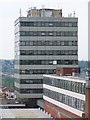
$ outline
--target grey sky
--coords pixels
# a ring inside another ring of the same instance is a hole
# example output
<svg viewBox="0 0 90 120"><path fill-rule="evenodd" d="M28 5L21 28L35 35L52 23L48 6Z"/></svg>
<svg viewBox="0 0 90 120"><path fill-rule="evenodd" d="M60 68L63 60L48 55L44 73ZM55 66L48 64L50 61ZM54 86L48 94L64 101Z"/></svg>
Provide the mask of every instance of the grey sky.
<svg viewBox="0 0 90 120"><path fill-rule="evenodd" d="M78 41L79 47L78 51L79 55L79 60L85 60L87 59L88 49L88 0L0 0L0 59L10 59L14 58L14 22L19 16L19 9L22 9L22 16L26 16L27 13L25 12L29 9L27 8L33 7L42 8L42 4L45 8L54 8L59 9L57 8L62 8L63 14L63 16L68 16L68 13L72 13L72 15L74 10L76 14L76 17L78 17Z"/></svg>

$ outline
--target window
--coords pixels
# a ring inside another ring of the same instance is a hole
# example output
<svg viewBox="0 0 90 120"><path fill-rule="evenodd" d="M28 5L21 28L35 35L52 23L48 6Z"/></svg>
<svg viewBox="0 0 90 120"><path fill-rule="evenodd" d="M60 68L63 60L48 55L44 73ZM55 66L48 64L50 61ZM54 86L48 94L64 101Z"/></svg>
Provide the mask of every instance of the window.
<svg viewBox="0 0 90 120"><path fill-rule="evenodd" d="M73 22L72 26L75 27L77 27L77 22Z"/></svg>
<svg viewBox="0 0 90 120"><path fill-rule="evenodd" d="M60 36L58 35L60 34L55 31L53 31L53 36Z"/></svg>
<svg viewBox="0 0 90 120"><path fill-rule="evenodd" d="M20 55L77 55L77 50L20 50ZM76 60L75 63L73 60L73 64L77 64ZM62 42L61 44L63 45L65 43ZM48 47L48 42L46 42L46 43ZM41 43L42 42L38 43L41 44ZM52 43L53 42L49 43L52 44Z"/></svg>
<svg viewBox="0 0 90 120"><path fill-rule="evenodd" d="M38 36L38 32L36 31L34 31L33 36Z"/></svg>
<svg viewBox="0 0 90 120"><path fill-rule="evenodd" d="M21 50L20 53L20 55L25 55L26 53L26 51L25 50Z"/></svg>
<svg viewBox="0 0 90 120"><path fill-rule="evenodd" d="M41 41L37 41L37 45L41 46L42 44L42 42Z"/></svg>
<svg viewBox="0 0 90 120"><path fill-rule="evenodd" d="M50 74L54 74L55 69L54 71L54 69L49 69L51 70L47 69L40 69L34 70L36 69L32 69L28 70L30 69L26 69L24 70L20 70L20 74L46 74L44 73Z"/></svg>
<svg viewBox="0 0 90 120"><path fill-rule="evenodd" d="M57 63L57 61L55 59L53 62L53 65L56 65Z"/></svg>
<svg viewBox="0 0 90 120"><path fill-rule="evenodd" d="M20 93L31 93L33 94L36 93L34 94L39 93L43 93L43 90L41 89L20 89Z"/></svg>
<svg viewBox="0 0 90 120"><path fill-rule="evenodd" d="M25 46L26 44L26 42L24 41L20 41L20 46Z"/></svg>
<svg viewBox="0 0 90 120"><path fill-rule="evenodd" d="M76 38L77 34L77 31L51 31L53 32L49 31L21 31L20 34L22 36L67 36L74 37L75 36Z"/></svg>
<svg viewBox="0 0 90 120"><path fill-rule="evenodd" d="M49 37L50 36L53 36L53 32L48 32Z"/></svg>
<svg viewBox="0 0 90 120"><path fill-rule="evenodd" d="M68 55L68 51L66 49L65 54L66 55Z"/></svg>
<svg viewBox="0 0 90 120"><path fill-rule="evenodd" d="M73 32L69 31L68 34L68 36L71 36L69 37L73 36Z"/></svg>
<svg viewBox="0 0 90 120"><path fill-rule="evenodd" d="M64 46L64 41L59 42L61 43L61 46Z"/></svg>
<svg viewBox="0 0 90 120"><path fill-rule="evenodd" d="M30 36L30 32L29 31L25 31L25 36Z"/></svg>
<svg viewBox="0 0 90 120"><path fill-rule="evenodd" d="M34 32L32 31L30 31L30 36L33 36L34 34Z"/></svg>
<svg viewBox="0 0 90 120"><path fill-rule="evenodd" d="M77 41L72 41L72 45L74 46L77 46Z"/></svg>
<svg viewBox="0 0 90 120"><path fill-rule="evenodd" d="M53 55L53 51L51 49L49 52L49 55Z"/></svg>
<svg viewBox="0 0 90 120"><path fill-rule="evenodd" d="M20 34L20 36L25 36L26 35L24 31L21 31Z"/></svg>
<svg viewBox="0 0 90 120"><path fill-rule="evenodd" d="M29 55L33 55L34 53L33 49L32 51L31 49L29 52Z"/></svg>
<svg viewBox="0 0 90 120"><path fill-rule="evenodd" d="M73 55L77 55L77 51L75 50L73 50Z"/></svg>
<svg viewBox="0 0 90 120"><path fill-rule="evenodd" d="M68 31L65 31L64 34L64 36L68 36Z"/></svg>
<svg viewBox="0 0 90 120"><path fill-rule="evenodd" d="M65 26L65 22L61 22L61 27L64 27Z"/></svg>
<svg viewBox="0 0 90 120"><path fill-rule="evenodd" d="M70 28L71 26L72 28L73 23L71 22L68 23Z"/></svg>
<svg viewBox="0 0 90 120"><path fill-rule="evenodd" d="M30 46L33 46L34 42L32 41L30 41Z"/></svg>
<svg viewBox="0 0 90 120"><path fill-rule="evenodd" d="M69 42L68 41L64 41L64 46L69 46Z"/></svg>
<svg viewBox="0 0 90 120"><path fill-rule="evenodd" d="M41 27L41 22L36 23L38 24L38 27Z"/></svg>
<svg viewBox="0 0 90 120"><path fill-rule="evenodd" d="M45 27L45 22L41 22L41 26L44 27Z"/></svg>
<svg viewBox="0 0 90 120"><path fill-rule="evenodd" d="M57 45L60 46L60 41L57 41Z"/></svg>
<svg viewBox="0 0 90 120"><path fill-rule="evenodd" d="M69 26L69 23L67 22L65 22L64 26L67 27Z"/></svg>
<svg viewBox="0 0 90 120"><path fill-rule="evenodd" d="M48 46L49 46L49 41L45 41L45 45Z"/></svg>
<svg viewBox="0 0 90 120"><path fill-rule="evenodd" d="M53 80L53 78L45 77L44 76L44 80L45 84L51 85L56 87L64 89L75 92L82 94L85 94L85 84L80 83L78 82L70 81L59 79L54 78ZM53 84L52 85L52 83L53 83Z"/></svg>
<svg viewBox="0 0 90 120"><path fill-rule="evenodd" d="M44 88L43 92L44 90L44 95L49 97L50 98L51 98L62 103L72 107L79 110L84 112L85 110L85 101L83 101L81 100L67 95L57 92Z"/></svg>
<svg viewBox="0 0 90 120"><path fill-rule="evenodd" d="M58 21L54 22L42 22L44 21L35 22L31 21L29 22L23 21L25 22L20 22L20 25L26 27L30 27L28 26L34 27L38 27L36 26L41 27L77 27L77 22L56 22ZM18 24L19 26L19 23ZM16 26L16 25L15 24L15 26Z"/></svg>
<svg viewBox="0 0 90 120"><path fill-rule="evenodd" d="M61 36L61 32L58 32L57 30L56 35L57 36Z"/></svg>
<svg viewBox="0 0 90 120"><path fill-rule="evenodd" d="M45 32L41 32L41 36L45 36Z"/></svg>
<svg viewBox="0 0 90 120"><path fill-rule="evenodd" d="M52 27L53 25L53 23L49 23L49 27Z"/></svg>
<svg viewBox="0 0 90 120"><path fill-rule="evenodd" d="M76 31L72 33L72 36L77 36L77 32Z"/></svg>
<svg viewBox="0 0 90 120"><path fill-rule="evenodd" d="M28 41L26 41L26 46L29 46L30 44L30 42Z"/></svg>
<svg viewBox="0 0 90 120"><path fill-rule="evenodd" d="M35 27L37 27L37 22L34 22L33 25Z"/></svg>
<svg viewBox="0 0 90 120"><path fill-rule="evenodd" d="M73 53L72 49L71 51L70 49L68 52L69 55L72 55Z"/></svg>
<svg viewBox="0 0 90 120"><path fill-rule="evenodd" d="M41 79L20 79L20 84L42 84L43 82L43 80Z"/></svg>
<svg viewBox="0 0 90 120"><path fill-rule="evenodd" d="M61 53L61 55L64 55L65 53L66 52L62 50Z"/></svg>
<svg viewBox="0 0 90 120"><path fill-rule="evenodd" d="M45 27L48 27L49 26L47 21L46 23L45 21Z"/></svg>
<svg viewBox="0 0 90 120"><path fill-rule="evenodd" d="M55 25L57 27L61 27L61 22L56 22Z"/></svg>
<svg viewBox="0 0 90 120"><path fill-rule="evenodd" d="M69 46L72 46L72 42L70 40L69 42Z"/></svg>

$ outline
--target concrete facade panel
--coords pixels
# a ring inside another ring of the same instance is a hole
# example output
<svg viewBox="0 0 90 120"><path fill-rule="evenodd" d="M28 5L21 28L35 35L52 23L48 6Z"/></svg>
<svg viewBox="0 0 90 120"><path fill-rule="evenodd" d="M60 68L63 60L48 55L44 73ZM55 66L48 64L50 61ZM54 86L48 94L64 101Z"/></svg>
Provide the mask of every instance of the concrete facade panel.
<svg viewBox="0 0 90 120"><path fill-rule="evenodd" d="M15 91L15 95L16 93L17 97L22 98L36 98L37 95L37 98L42 98L43 96L43 94L20 94L19 92Z"/></svg>
<svg viewBox="0 0 90 120"><path fill-rule="evenodd" d="M20 88L31 88L29 89L33 88L34 90L34 88L38 89L39 88L43 88L43 85L41 84L22 84L21 83Z"/></svg>
<svg viewBox="0 0 90 120"><path fill-rule="evenodd" d="M71 59L76 60L78 59L78 56L77 55L73 55L72 57L72 55L68 55L64 56L65 55L58 55L60 56L56 55L58 56L54 55L55 56L51 55L47 55L47 56L42 55L38 57L33 55L34 56L28 56L30 55L24 56L25 55L21 56L20 55L20 60L37 60L37 57L39 61L40 59L43 60L60 60L69 59L73 60Z"/></svg>
<svg viewBox="0 0 90 120"><path fill-rule="evenodd" d="M31 41L36 40L41 41L39 40L43 41L41 40L50 41L58 40L63 41L61 40L66 41L71 41L78 40L78 37L59 37L61 36L57 37L55 36L54 38L53 36L51 37L45 36L47 37L39 36L38 37L32 36L26 36L28 37L24 36L21 36L19 39L23 41L27 40L28 41L33 40Z"/></svg>
<svg viewBox="0 0 90 120"><path fill-rule="evenodd" d="M76 46L37 46L39 47L33 46L22 46L21 45L20 50L77 50L79 48Z"/></svg>

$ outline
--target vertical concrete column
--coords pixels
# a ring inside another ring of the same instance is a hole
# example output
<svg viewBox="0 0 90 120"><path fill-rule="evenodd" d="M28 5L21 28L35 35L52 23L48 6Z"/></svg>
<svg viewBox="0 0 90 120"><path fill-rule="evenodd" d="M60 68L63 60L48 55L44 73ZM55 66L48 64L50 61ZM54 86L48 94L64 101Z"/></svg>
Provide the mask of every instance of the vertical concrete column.
<svg viewBox="0 0 90 120"><path fill-rule="evenodd" d="M86 83L86 94L85 92L86 96L86 107L85 114L86 118L88 118L90 120L90 80L87 80Z"/></svg>

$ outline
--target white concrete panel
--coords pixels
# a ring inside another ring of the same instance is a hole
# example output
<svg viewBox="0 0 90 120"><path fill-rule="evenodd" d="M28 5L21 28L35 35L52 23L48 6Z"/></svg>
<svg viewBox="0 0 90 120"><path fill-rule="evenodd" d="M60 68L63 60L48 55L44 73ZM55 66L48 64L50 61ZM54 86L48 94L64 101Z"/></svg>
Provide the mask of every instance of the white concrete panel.
<svg viewBox="0 0 90 120"><path fill-rule="evenodd" d="M38 89L39 88L43 88L43 84L20 84L20 88L31 88L29 89L33 88L34 90L34 88Z"/></svg>
<svg viewBox="0 0 90 120"><path fill-rule="evenodd" d="M43 88L44 88L57 92L64 94L69 96L74 97L78 99L84 100L85 102L85 95L74 92L67 90L56 87L44 84L43 83Z"/></svg>
<svg viewBox="0 0 90 120"><path fill-rule="evenodd" d="M73 113L81 117L82 117L82 113L84 112L81 111L76 109L64 104L55 100L45 96L43 96L43 99L55 105L57 105L57 106L69 111L72 113Z"/></svg>
<svg viewBox="0 0 90 120"><path fill-rule="evenodd" d="M42 75L44 76L52 78L60 79L70 81L78 82L82 83L86 83L86 79L85 78L81 78L77 76L61 76L49 75Z"/></svg>
<svg viewBox="0 0 90 120"><path fill-rule="evenodd" d="M20 60L38 60L36 59L41 60L64 60L68 59L73 60L71 59L76 60L78 59L78 56L76 55L38 55L40 56L36 55L32 55L30 56L28 55L24 56L26 55L21 55L20 58Z"/></svg>
<svg viewBox="0 0 90 120"><path fill-rule="evenodd" d="M20 46L20 50L77 50L78 48L78 46Z"/></svg>
<svg viewBox="0 0 90 120"><path fill-rule="evenodd" d="M42 98L43 96L43 94L21 94L16 91L15 92L16 96L20 98Z"/></svg>

